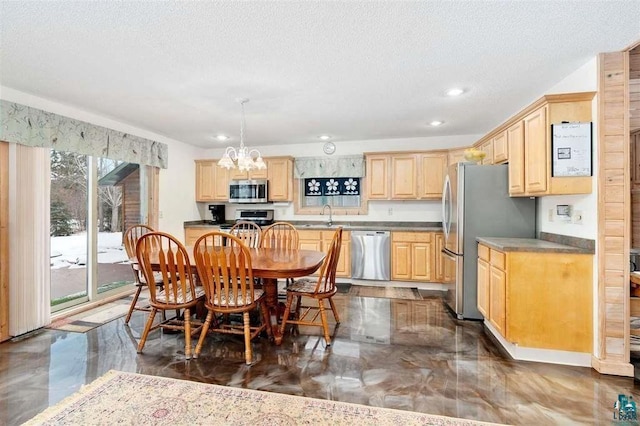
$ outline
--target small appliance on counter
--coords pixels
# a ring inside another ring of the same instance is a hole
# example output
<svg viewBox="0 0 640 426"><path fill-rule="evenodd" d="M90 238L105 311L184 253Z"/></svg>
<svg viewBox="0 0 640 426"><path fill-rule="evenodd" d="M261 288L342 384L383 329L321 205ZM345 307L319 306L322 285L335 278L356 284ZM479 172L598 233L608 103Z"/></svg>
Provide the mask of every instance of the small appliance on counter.
<svg viewBox="0 0 640 426"><path fill-rule="evenodd" d="M212 220L213 224L221 224L225 222L225 205L209 205L208 208L211 213L212 217Z"/></svg>
<svg viewBox="0 0 640 426"><path fill-rule="evenodd" d="M274 223L274 210L243 210L237 209L235 216L236 221L250 221L255 223L260 226L266 226Z"/></svg>

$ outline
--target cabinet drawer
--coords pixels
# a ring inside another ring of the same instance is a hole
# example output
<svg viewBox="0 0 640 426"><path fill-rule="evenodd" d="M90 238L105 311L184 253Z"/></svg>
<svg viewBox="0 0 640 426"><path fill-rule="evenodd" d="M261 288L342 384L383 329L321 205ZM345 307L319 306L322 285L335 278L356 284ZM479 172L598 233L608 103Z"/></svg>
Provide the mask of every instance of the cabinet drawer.
<svg viewBox="0 0 640 426"><path fill-rule="evenodd" d="M392 232L392 242L423 242L427 243L431 242L434 232Z"/></svg>
<svg viewBox="0 0 640 426"><path fill-rule="evenodd" d="M492 249L490 252L490 257L491 255L490 261L491 265L504 271L506 262L505 261L505 253L497 251Z"/></svg>
<svg viewBox="0 0 640 426"><path fill-rule="evenodd" d="M324 231L316 230L299 230L298 228L299 239L302 240L314 240L318 241L322 240L322 232Z"/></svg>
<svg viewBox="0 0 640 426"><path fill-rule="evenodd" d="M492 250L488 247L481 244L478 244L478 257L483 260L486 260L488 263L489 261L489 251Z"/></svg>

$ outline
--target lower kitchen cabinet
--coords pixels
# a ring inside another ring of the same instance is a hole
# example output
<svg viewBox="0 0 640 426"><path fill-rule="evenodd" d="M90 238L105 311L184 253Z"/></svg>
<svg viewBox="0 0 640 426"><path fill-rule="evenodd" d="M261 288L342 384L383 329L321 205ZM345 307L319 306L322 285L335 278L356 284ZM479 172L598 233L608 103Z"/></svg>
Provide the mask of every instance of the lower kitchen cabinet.
<svg viewBox="0 0 640 426"><path fill-rule="evenodd" d="M198 238L203 235L210 232L219 230L219 226L213 226L209 227L205 226L200 226L196 227L188 227L184 228L185 232L185 237L184 241L185 241L184 245L189 247L194 245Z"/></svg>
<svg viewBox="0 0 640 426"><path fill-rule="evenodd" d="M299 245L300 249L314 250L326 252L328 249L334 235L335 231L331 230L298 230L300 242ZM351 247L350 232L343 230L342 239L342 243L336 271L336 277L351 277Z"/></svg>
<svg viewBox="0 0 640 426"><path fill-rule="evenodd" d="M592 305L593 255L572 253L511 251L504 252L479 243L478 250L478 308L495 330L507 341L521 347L591 353L593 342Z"/></svg>
<svg viewBox="0 0 640 426"><path fill-rule="evenodd" d="M392 263L391 274L391 280L408 281L433 282L439 281L437 267L436 265L441 262L440 253L436 253L437 243L438 245L437 237L441 233L431 232L403 232L392 232L392 238L391 259ZM440 263L440 269L444 276L444 267Z"/></svg>

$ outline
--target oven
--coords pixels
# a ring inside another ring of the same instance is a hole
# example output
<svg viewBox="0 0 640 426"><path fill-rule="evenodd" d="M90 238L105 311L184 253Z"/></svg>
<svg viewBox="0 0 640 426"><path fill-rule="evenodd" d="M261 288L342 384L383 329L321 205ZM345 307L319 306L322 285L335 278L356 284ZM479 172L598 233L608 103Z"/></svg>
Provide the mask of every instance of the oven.
<svg viewBox="0 0 640 426"><path fill-rule="evenodd" d="M229 184L229 203L268 203L268 184L267 180L231 180Z"/></svg>

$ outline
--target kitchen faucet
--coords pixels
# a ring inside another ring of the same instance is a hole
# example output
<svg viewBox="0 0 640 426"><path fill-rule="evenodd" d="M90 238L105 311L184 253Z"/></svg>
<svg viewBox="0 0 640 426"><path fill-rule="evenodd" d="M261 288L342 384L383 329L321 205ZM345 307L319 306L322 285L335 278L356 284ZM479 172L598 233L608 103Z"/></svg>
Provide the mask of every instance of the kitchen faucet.
<svg viewBox="0 0 640 426"><path fill-rule="evenodd" d="M324 206L323 204L321 215L324 215L325 213L325 208L329 207L329 214L328 225L331 226L332 224L332 208L330 205L326 204Z"/></svg>

